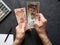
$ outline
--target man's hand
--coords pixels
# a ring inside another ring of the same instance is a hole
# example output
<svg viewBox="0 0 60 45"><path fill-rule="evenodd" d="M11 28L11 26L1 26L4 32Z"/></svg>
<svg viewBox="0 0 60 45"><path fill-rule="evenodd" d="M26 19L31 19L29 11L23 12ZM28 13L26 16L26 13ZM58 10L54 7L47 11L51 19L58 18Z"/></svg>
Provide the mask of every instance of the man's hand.
<svg viewBox="0 0 60 45"><path fill-rule="evenodd" d="M46 20L45 18L41 13L37 13L39 14L36 14L36 19L34 23L35 28L38 34L45 34L46 33L45 30L47 22L47 18Z"/></svg>
<svg viewBox="0 0 60 45"><path fill-rule="evenodd" d="M46 29L47 19L44 19L46 18L42 15L44 14L39 13L37 14L36 15L36 19L34 25L39 37L40 37L44 45L52 45L46 34Z"/></svg>
<svg viewBox="0 0 60 45"><path fill-rule="evenodd" d="M21 18L20 17L20 22L16 27L16 37L14 42L13 45L21 45L22 42L24 38L25 34L26 30L27 31L28 28L27 25L28 27L25 16Z"/></svg>

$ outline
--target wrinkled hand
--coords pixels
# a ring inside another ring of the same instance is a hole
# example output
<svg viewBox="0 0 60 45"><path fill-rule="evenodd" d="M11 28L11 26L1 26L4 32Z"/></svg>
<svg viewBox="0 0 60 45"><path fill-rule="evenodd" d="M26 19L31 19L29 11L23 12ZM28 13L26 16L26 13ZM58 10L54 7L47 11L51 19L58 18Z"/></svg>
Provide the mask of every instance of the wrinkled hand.
<svg viewBox="0 0 60 45"><path fill-rule="evenodd" d="M41 34L45 34L47 32L45 30L47 22L47 18L46 20L44 16L42 15L44 14L39 13L37 14L36 15L36 19L34 23L35 28L38 34L40 35Z"/></svg>
<svg viewBox="0 0 60 45"><path fill-rule="evenodd" d="M17 44L21 43L23 41L25 34L25 33L28 29L28 24L27 24L25 16L21 18L20 17L20 22L16 27L16 37L14 43L13 42L14 45Z"/></svg>

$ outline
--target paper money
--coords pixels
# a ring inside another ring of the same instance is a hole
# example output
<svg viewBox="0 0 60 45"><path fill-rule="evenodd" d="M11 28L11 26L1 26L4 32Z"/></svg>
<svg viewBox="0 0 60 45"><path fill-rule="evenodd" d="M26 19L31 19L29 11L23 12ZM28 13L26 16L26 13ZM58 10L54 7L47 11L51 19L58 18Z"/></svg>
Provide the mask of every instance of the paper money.
<svg viewBox="0 0 60 45"><path fill-rule="evenodd" d="M27 2L27 15L28 23L30 27L30 28L34 28L34 24L35 18L36 13L39 13L39 10L40 2Z"/></svg>
<svg viewBox="0 0 60 45"><path fill-rule="evenodd" d="M26 18L26 12L25 8L19 8L14 10L15 12L15 13L17 20L18 24L21 22L23 22L23 18Z"/></svg>

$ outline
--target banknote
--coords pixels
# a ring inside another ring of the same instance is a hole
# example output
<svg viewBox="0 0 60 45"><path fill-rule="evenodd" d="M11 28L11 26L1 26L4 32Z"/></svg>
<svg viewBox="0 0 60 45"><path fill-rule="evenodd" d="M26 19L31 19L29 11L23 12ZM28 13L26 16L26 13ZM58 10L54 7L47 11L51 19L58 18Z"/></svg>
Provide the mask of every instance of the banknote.
<svg viewBox="0 0 60 45"><path fill-rule="evenodd" d="M39 13L40 7L40 2L27 2L27 17L28 23L30 27L30 28L34 28L34 24L36 13Z"/></svg>
<svg viewBox="0 0 60 45"><path fill-rule="evenodd" d="M18 24L21 22L23 22L23 18L26 18L26 12L25 8L19 8L14 10L15 12L15 13L17 20Z"/></svg>

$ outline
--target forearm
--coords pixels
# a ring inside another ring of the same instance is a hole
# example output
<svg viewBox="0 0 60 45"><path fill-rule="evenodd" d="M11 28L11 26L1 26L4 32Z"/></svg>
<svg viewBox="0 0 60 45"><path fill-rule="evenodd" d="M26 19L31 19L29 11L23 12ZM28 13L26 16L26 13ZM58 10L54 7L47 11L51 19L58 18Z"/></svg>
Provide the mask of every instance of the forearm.
<svg viewBox="0 0 60 45"><path fill-rule="evenodd" d="M43 45L52 45L52 44L48 38L46 34L40 34L39 36L41 39L43 43Z"/></svg>

